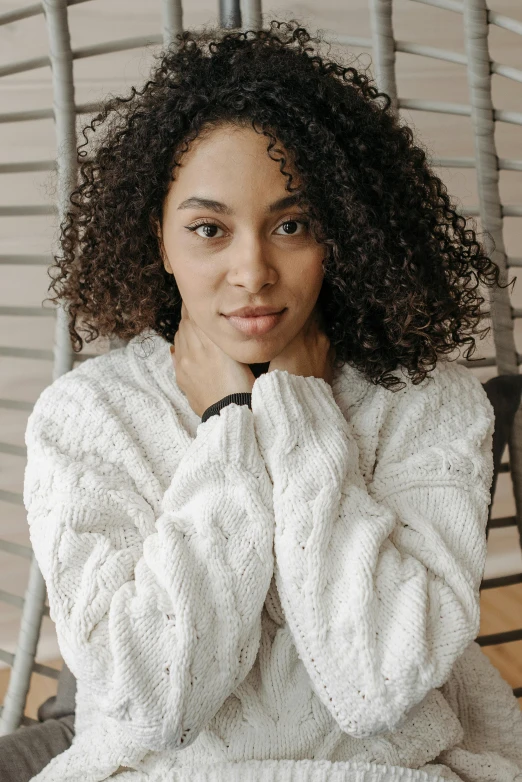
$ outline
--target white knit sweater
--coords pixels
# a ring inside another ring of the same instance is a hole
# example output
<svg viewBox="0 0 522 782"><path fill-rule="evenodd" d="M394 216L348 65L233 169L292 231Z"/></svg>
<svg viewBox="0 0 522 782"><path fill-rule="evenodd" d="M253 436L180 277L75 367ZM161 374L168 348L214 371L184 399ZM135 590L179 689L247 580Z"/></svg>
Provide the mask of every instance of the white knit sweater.
<svg viewBox="0 0 522 782"><path fill-rule="evenodd" d="M76 733L72 746L32 779L36 782L99 782L115 775L119 782L503 782L522 781L522 713L510 688L474 641L479 631L479 588L487 555L485 531L492 477L493 410L479 380L460 364L440 364L422 384L411 384L396 393L372 384L346 363L332 383L279 370L259 376L252 389L252 408L232 403L203 424L176 383L168 342L149 330L123 348L89 360L56 380L41 394L27 423L24 498L33 549L47 586L50 608L63 658L77 679Z"/></svg>

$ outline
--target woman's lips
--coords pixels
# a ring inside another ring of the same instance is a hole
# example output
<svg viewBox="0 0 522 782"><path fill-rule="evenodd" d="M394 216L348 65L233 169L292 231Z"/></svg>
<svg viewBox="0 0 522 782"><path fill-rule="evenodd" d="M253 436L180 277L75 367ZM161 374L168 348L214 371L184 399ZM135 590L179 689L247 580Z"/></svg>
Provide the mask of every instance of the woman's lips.
<svg viewBox="0 0 522 782"><path fill-rule="evenodd" d="M247 317L225 316L232 326L238 330L250 336L255 336L262 335L268 332L278 324L282 319L287 310L286 308L279 313L254 317Z"/></svg>

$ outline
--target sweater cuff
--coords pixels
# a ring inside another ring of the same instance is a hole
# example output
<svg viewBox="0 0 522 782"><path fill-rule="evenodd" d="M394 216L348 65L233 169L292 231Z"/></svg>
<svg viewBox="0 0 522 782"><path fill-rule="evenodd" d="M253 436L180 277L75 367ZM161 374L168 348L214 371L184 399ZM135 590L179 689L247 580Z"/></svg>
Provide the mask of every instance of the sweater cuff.
<svg viewBox="0 0 522 782"><path fill-rule="evenodd" d="M201 423L205 422L209 418L214 415L219 414L219 411L224 407L232 403L235 403L239 405L247 404L251 410L251 401L252 393L236 393L226 396L206 409L201 419Z"/></svg>

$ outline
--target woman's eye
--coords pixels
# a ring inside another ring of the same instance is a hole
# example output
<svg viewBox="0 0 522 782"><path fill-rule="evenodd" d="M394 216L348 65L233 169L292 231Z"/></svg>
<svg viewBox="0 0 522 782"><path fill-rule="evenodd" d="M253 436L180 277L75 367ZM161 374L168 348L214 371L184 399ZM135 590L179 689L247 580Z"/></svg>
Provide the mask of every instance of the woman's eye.
<svg viewBox="0 0 522 782"><path fill-rule="evenodd" d="M185 226L188 230L196 234L200 237L206 239L223 238L215 233L224 230L215 224L206 222L190 226ZM287 229L284 235L290 236L304 233L298 230L297 226L301 225L305 230L309 225L308 221L294 219L296 220L288 220L281 224L278 229L283 228ZM199 229L202 229L202 233L199 233Z"/></svg>
<svg viewBox="0 0 522 782"><path fill-rule="evenodd" d="M200 223L193 226L187 226L188 230L195 233L202 238L216 238L215 229L216 231L223 230L218 226L211 223ZM203 234L197 232L199 228L205 229ZM217 237L218 238L222 237Z"/></svg>
<svg viewBox="0 0 522 782"><path fill-rule="evenodd" d="M288 220L281 224L280 228L286 227L290 227L290 230L284 235L294 235L299 233L299 231L294 227L301 225L305 229L307 228L308 222L304 220L300 220L294 219L296 220ZM300 233L304 233L302 230Z"/></svg>

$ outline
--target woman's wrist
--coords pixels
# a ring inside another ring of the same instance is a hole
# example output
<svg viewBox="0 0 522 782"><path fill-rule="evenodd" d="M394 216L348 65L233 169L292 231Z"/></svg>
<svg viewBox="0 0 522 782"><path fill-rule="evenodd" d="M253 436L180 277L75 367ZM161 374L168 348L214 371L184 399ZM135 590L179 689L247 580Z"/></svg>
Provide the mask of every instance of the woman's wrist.
<svg viewBox="0 0 522 782"><path fill-rule="evenodd" d="M231 403L242 404L247 404L251 410L251 393L241 392L231 394L224 397L206 409L202 416L201 421L202 423L212 416L218 414L221 409Z"/></svg>

